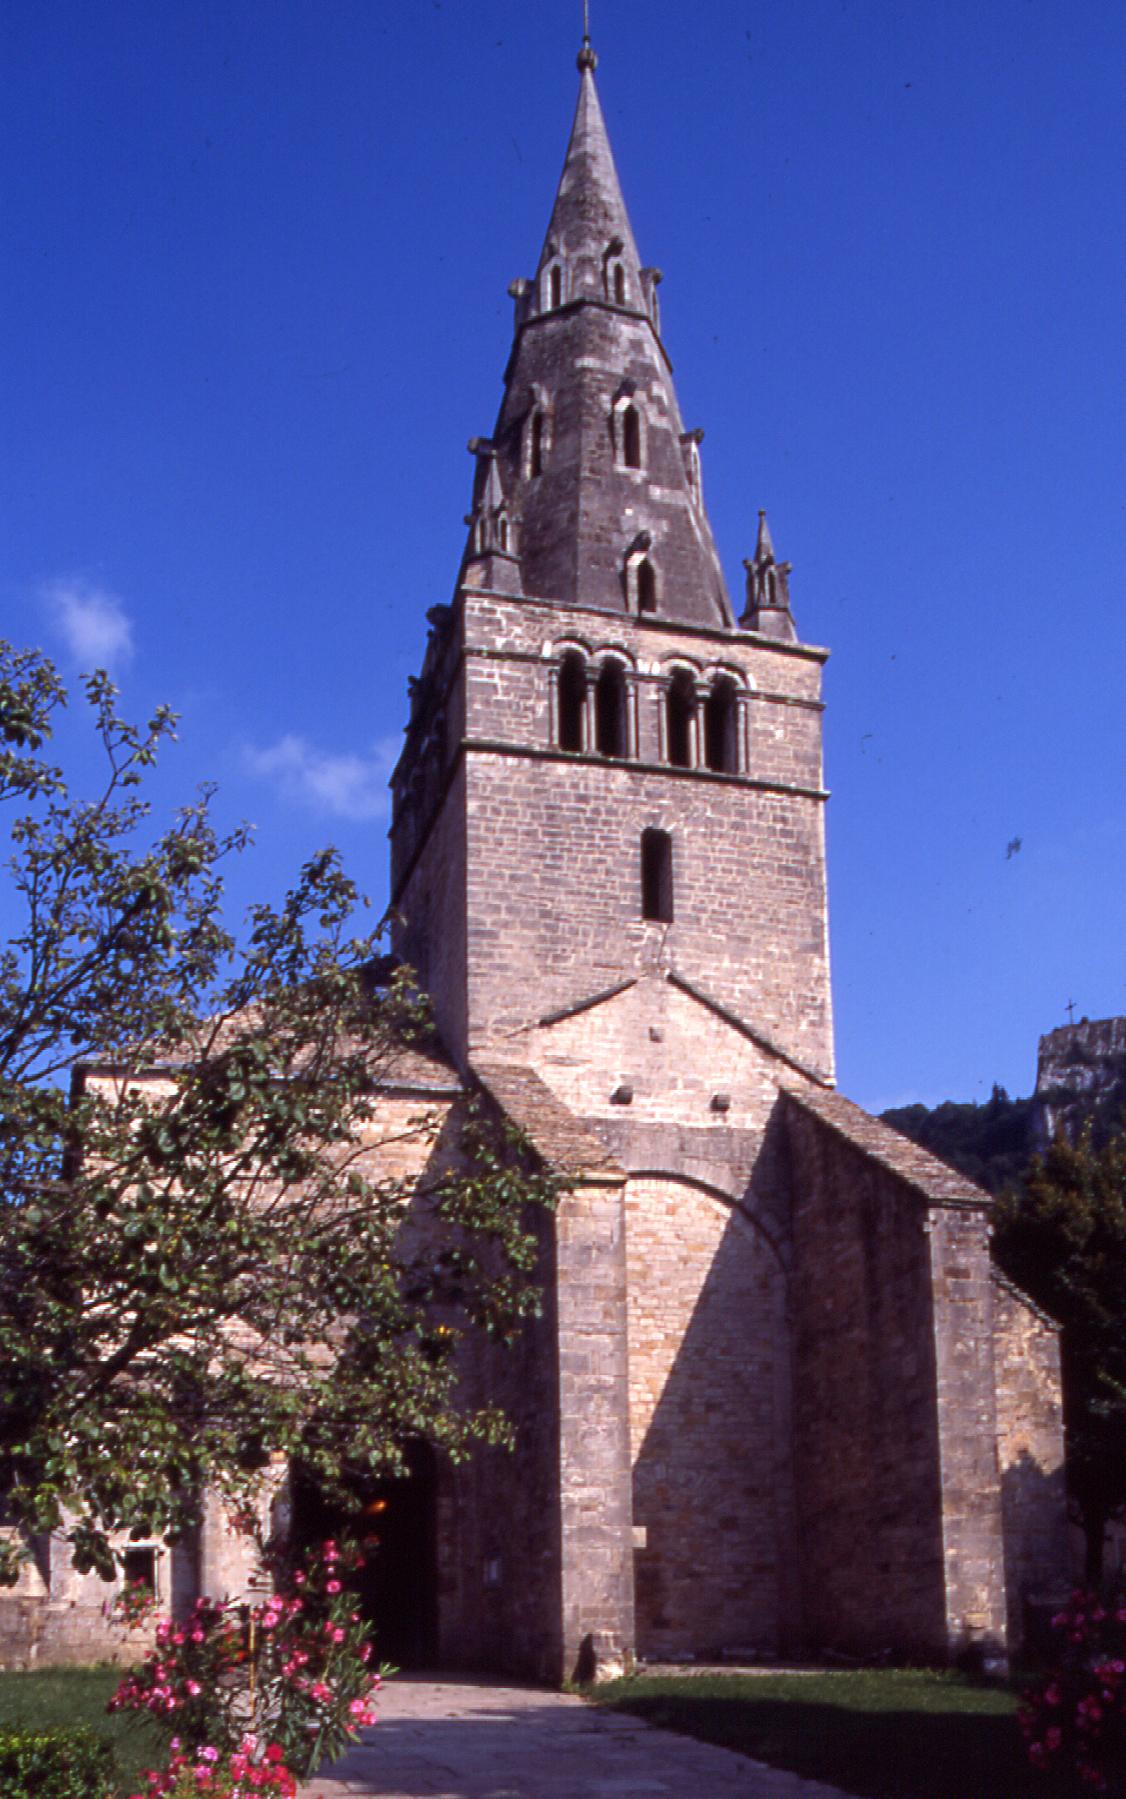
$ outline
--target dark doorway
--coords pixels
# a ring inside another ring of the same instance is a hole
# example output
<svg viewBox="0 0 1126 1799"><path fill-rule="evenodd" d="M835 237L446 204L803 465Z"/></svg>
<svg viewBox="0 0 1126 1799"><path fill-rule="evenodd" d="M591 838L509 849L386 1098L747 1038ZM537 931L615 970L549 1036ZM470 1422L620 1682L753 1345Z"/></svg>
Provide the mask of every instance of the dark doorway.
<svg viewBox="0 0 1126 1799"><path fill-rule="evenodd" d="M405 1476L357 1479L353 1484L356 1499L347 1505L329 1502L306 1471L296 1467L293 1474L293 1540L297 1550L309 1549L329 1538L358 1542L365 1550L365 1564L354 1576L361 1610L373 1627L377 1658L408 1670L434 1665L437 1653L437 1473L434 1453L430 1445L418 1441L406 1449L408 1472Z"/></svg>

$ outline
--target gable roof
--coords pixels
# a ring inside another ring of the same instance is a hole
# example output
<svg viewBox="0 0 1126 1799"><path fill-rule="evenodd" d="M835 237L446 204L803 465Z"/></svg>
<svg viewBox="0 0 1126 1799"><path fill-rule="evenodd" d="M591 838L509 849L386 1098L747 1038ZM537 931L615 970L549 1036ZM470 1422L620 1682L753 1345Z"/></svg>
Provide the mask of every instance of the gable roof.
<svg viewBox="0 0 1126 1799"><path fill-rule="evenodd" d="M915 1189L929 1203L990 1208L991 1196L969 1179L840 1094L787 1082L783 1090L787 1099L822 1122L862 1154L876 1162Z"/></svg>
<svg viewBox="0 0 1126 1799"><path fill-rule="evenodd" d="M536 1150L552 1168L562 1175L590 1179L618 1181L625 1179L623 1168L604 1143L565 1106L533 1069L517 1063L473 1060L471 1070L508 1117L527 1135Z"/></svg>

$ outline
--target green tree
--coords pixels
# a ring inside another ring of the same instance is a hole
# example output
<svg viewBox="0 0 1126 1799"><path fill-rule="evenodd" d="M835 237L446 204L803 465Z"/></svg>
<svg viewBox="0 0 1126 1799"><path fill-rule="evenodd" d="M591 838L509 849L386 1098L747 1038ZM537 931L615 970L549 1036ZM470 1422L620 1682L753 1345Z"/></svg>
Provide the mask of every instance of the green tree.
<svg viewBox="0 0 1126 1799"><path fill-rule="evenodd" d="M0 1486L10 1519L28 1533L66 1528L79 1566L113 1573L109 1532L171 1536L193 1520L205 1482L240 1510L254 1498L270 1455L300 1458L332 1492L361 1471L402 1467L401 1446L422 1434L457 1456L476 1438L505 1436L496 1411L458 1409L456 1342L468 1327L510 1336L535 1303L536 1206L552 1201L552 1183L482 1101L462 1114L455 1141L424 1118L390 1126L379 1083L406 1045L427 1041L426 1010L404 978L375 982L372 939L352 936L358 896L330 850L310 862L280 906L254 906L241 944L222 922L223 867L246 846L245 832L217 833L208 792L154 836L141 784L175 725L163 709L141 730L119 717L115 688L99 673L85 685L102 771L99 792L78 800L46 753L65 690L48 659L0 644L0 798L14 804L6 908L16 920L0 956ZM390 1129L417 1137L423 1178L387 1178L379 1147ZM17 1577L17 1551L7 1550L0 1579Z"/></svg>
<svg viewBox="0 0 1126 1799"><path fill-rule="evenodd" d="M1001 1268L1062 1324L1062 1365L1069 1492L1085 1532L1088 1579L1100 1579L1105 1523L1126 1510L1126 1133L1119 1133L1098 1150L1092 1147L1089 1125L1076 1145L1059 1136L1043 1158L1033 1158L1024 1193L1005 1192L996 1205L994 1251Z"/></svg>

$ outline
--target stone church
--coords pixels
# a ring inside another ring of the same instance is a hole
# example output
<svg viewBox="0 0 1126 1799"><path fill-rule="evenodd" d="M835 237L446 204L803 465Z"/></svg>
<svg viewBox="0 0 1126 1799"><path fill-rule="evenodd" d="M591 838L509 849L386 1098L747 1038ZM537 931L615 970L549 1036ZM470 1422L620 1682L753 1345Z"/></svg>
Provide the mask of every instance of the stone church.
<svg viewBox="0 0 1126 1799"><path fill-rule="evenodd" d="M387 1506L381 1650L397 1659L505 1669L554 1680L642 1658L737 1658L822 1650L943 1661L967 1650L998 1659L1021 1638L1026 1606L1065 1566L1057 1329L990 1269L988 1197L836 1093L828 957L820 682L827 651L802 640L764 516L739 601L730 596L705 509L699 430L684 428L660 325L658 268L641 263L595 90L595 54L584 42L574 123L535 276L513 282L514 332L495 429L470 444L476 460L467 546L450 605L437 606L392 791L393 948L429 991L446 1056L410 1054L387 1104L445 1112L482 1087L565 1180L558 1214L542 1223L543 1314L512 1352L477 1345L465 1370L467 1391L504 1404L519 1431L517 1454L488 1449L454 1470L420 1450ZM181 1591L237 1584L234 1545L209 1516L189 1567L159 1577ZM48 1568L38 1600L83 1616L82 1581Z"/></svg>
<svg viewBox="0 0 1126 1799"><path fill-rule="evenodd" d="M437 608L393 790L392 893L397 952L418 970L455 1067L483 1083L573 1181L544 1252L550 1310L517 1378L497 1371L523 1431L515 1470L480 1458L440 1509L437 1642L443 1656L567 1675L581 1658L706 1656L825 1647L943 1659L978 1644L988 1654L1020 1638L1024 1601L1063 1567L1058 1333L990 1269L988 1198L835 1092L828 956L820 683L826 651L801 640L764 516L740 603L732 604L705 510L699 430L684 429L659 316L659 270L641 261L621 192L595 84L595 54L583 44L577 110L536 273L512 284L514 335L495 429L478 439L469 537L452 605Z"/></svg>

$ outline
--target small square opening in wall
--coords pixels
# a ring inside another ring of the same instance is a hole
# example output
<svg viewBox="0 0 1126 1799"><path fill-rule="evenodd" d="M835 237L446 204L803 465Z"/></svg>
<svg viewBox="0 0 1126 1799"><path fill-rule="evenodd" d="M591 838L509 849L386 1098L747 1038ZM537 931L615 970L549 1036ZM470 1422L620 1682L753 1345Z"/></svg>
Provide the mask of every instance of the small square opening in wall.
<svg viewBox="0 0 1126 1799"><path fill-rule="evenodd" d="M156 1549L152 1547L132 1547L125 1550L123 1562L123 1573L126 1586L140 1586L155 1594L156 1590Z"/></svg>
<svg viewBox="0 0 1126 1799"><path fill-rule="evenodd" d="M644 919L672 923L674 916L673 897L672 842L670 834L657 828L648 828L641 835L641 869L642 915Z"/></svg>

